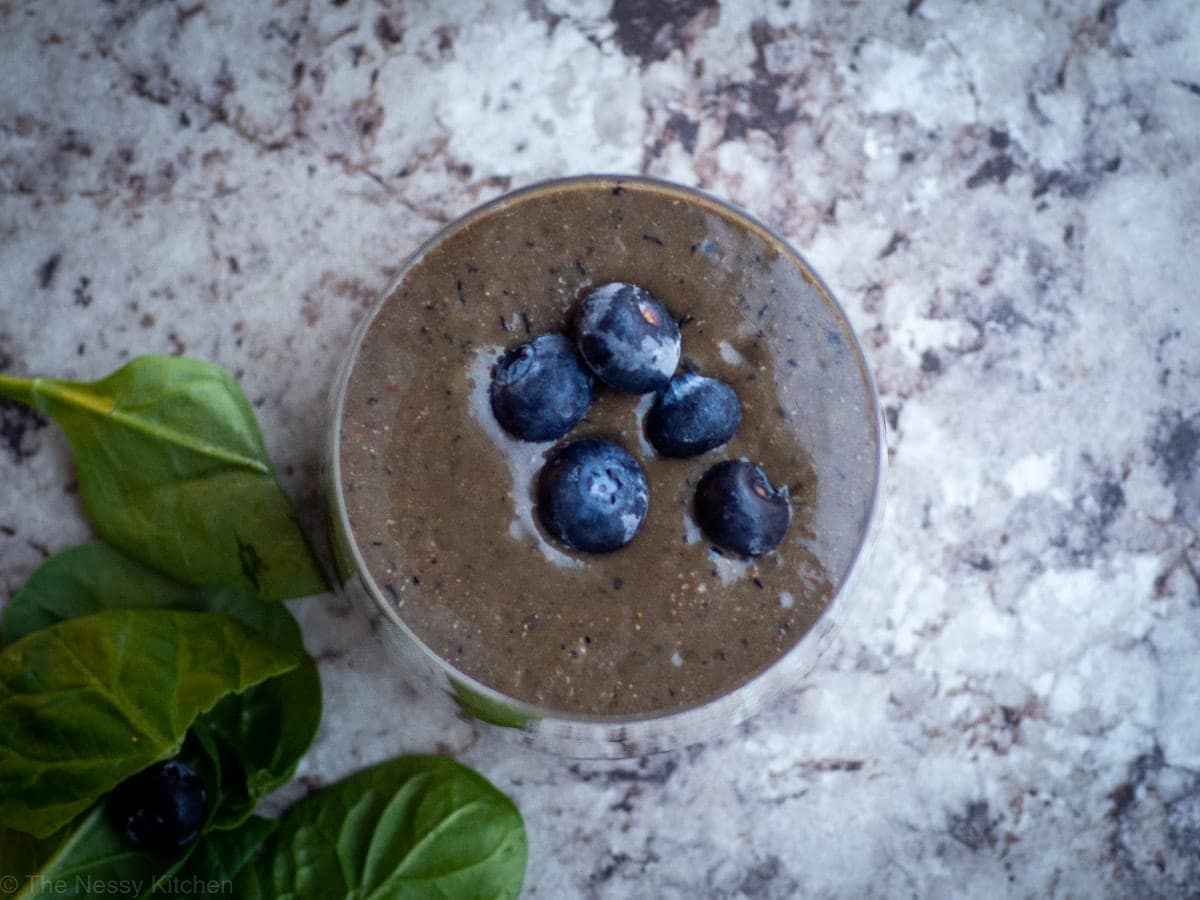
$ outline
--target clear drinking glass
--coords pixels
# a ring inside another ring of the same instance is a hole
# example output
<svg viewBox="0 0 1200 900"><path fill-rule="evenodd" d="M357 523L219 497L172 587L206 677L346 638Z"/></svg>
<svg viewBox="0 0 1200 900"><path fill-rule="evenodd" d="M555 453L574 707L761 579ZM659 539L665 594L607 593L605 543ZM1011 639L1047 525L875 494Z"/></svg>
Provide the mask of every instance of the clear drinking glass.
<svg viewBox="0 0 1200 900"><path fill-rule="evenodd" d="M355 332L332 392L332 418L325 462L327 498L340 590L383 618L382 633L396 663L478 719L506 729L519 741L561 754L578 757L628 757L698 743L733 728L810 672L845 613L880 514L885 464L884 432L877 394L865 357L842 308L806 261L778 235L740 209L693 189L643 177L598 175L561 179L535 184L490 201L443 228L414 252ZM806 363L784 371L792 396L804 397L804 446L811 457L819 486L813 513L814 550L834 588L824 610L798 642L762 672L723 695L699 704L637 716L583 715L529 704L470 677L431 649L406 622L365 561L350 520L342 476L342 423L347 391L358 352L379 311L393 297L416 262L461 229L484 218L510 215L525 202L544 200L557 192L601 186L607 189L651 191L710 217L714 234L733 235L749 247L759 241L772 262L799 274L789 296L771 298L770 303L785 303L806 326L796 334L794 351Z"/></svg>

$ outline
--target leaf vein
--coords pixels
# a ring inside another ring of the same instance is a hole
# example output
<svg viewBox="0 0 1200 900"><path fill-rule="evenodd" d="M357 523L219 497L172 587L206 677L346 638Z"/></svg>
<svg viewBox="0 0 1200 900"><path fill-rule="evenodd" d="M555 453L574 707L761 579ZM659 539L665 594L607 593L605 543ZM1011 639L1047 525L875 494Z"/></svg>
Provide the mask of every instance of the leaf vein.
<svg viewBox="0 0 1200 900"><path fill-rule="evenodd" d="M159 425L133 415L113 405L108 406L70 384L39 378L34 381L34 391L88 414L115 422L127 429L141 433L175 446L181 447L194 453L262 474L270 474L270 467L261 460L239 453L197 441L189 435L172 428Z"/></svg>

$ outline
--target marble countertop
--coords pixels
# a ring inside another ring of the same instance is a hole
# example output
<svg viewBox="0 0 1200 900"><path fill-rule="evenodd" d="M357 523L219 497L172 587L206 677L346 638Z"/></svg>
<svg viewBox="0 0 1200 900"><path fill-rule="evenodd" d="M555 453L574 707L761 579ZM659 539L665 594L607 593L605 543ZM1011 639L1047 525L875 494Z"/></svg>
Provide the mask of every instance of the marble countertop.
<svg viewBox="0 0 1200 900"><path fill-rule="evenodd" d="M240 377L288 487L314 528L321 522L318 470L326 392L350 331L407 253L444 222L498 193L545 177L593 171L643 172L702 187L749 209L786 234L826 277L864 339L890 423L890 485L884 522L860 600L814 674L737 733L686 751L624 762L577 762L534 755L421 695L394 675L363 619L327 596L297 607L326 683L327 717L293 794L395 753L445 751L478 768L520 803L530 832L527 897L1182 897L1200 887L1200 302L1200 10L1189 0L968 4L942 0L872 3L574 0L50 3L0 0L0 369L93 379L141 352L183 353L216 359ZM20 408L0 406L0 599L11 595L43 556L88 537L73 489L65 443L54 428Z"/></svg>

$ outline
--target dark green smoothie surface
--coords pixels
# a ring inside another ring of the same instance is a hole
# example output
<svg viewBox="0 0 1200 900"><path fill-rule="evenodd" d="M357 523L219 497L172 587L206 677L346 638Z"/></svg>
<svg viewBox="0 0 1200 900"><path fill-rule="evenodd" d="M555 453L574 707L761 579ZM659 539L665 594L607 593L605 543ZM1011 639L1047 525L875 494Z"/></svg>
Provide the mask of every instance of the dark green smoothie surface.
<svg viewBox="0 0 1200 900"><path fill-rule="evenodd" d="M828 603L867 514L866 488L874 448L852 446L868 417L860 364L819 286L786 247L722 206L681 190L634 180L587 179L534 189L485 208L445 235L412 264L371 322L352 368L343 411L340 451L342 482L352 534L381 592L420 639L456 669L509 696L565 714L648 715L689 706L728 693L770 665L803 636ZM533 499L537 473L552 444L528 444L508 438L492 417L487 397L491 367L504 350L546 331L568 329L572 311L587 288L611 281L633 282L653 292L681 323L684 357L735 387L743 408L742 425L730 444L695 459L677 460L656 456L640 431L650 400L602 389L588 416L564 441L592 435L616 440L640 461L650 484L650 513L632 544L610 555L567 552L540 529ZM720 553L695 526L691 503L697 480L718 460L739 457L759 463L774 484L789 485L794 522L779 549L749 562ZM813 466L819 453L847 457Z"/></svg>

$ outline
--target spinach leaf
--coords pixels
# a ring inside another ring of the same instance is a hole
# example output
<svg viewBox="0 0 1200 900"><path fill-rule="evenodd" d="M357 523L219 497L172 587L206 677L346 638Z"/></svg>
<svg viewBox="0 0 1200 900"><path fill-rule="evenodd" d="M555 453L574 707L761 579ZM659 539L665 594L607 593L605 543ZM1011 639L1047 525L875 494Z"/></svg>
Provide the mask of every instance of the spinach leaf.
<svg viewBox="0 0 1200 900"><path fill-rule="evenodd" d="M56 420L66 433L74 457L83 507L99 533L111 543L187 584L245 588L269 600L323 593L328 587L288 500L278 484L250 405L232 376L215 364L195 359L143 355L95 383L78 383L45 378L24 379L0 374L0 396L30 404Z"/></svg>
<svg viewBox="0 0 1200 900"><path fill-rule="evenodd" d="M76 618L108 609L153 608L202 609L201 605L190 600L194 589L157 572L108 544L97 542L76 546L53 555L38 567L6 607L0 627L0 639L6 646L29 634L68 619Z"/></svg>
<svg viewBox="0 0 1200 900"><path fill-rule="evenodd" d="M253 815L236 829L212 832L204 837L184 866L155 883L151 896L156 900L182 900L196 895L195 886L203 884L220 886L216 892L228 894L236 878L262 844L278 827L278 822Z"/></svg>
<svg viewBox="0 0 1200 900"><path fill-rule="evenodd" d="M538 716L514 709L475 691L462 682L451 677L452 698L459 707L470 716L484 722L503 728L521 729L538 720Z"/></svg>
<svg viewBox="0 0 1200 900"><path fill-rule="evenodd" d="M233 828L247 819L262 798L291 779L299 760L314 739L322 714L322 689L317 666L305 652L300 627L282 604L267 604L237 591L199 591L205 609L230 615L279 646L293 648L301 661L295 669L256 685L243 692L227 696L212 709L198 717L192 728L198 736L211 740L221 754L223 805L214 821L213 828Z"/></svg>
<svg viewBox="0 0 1200 900"><path fill-rule="evenodd" d="M168 608L222 613L236 619L276 645L294 650L301 661L293 670L226 697L194 721L191 732L204 743L218 770L222 802L209 827L230 829L247 818L263 796L286 783L316 733L322 710L320 678L316 666L304 651L301 631L286 607L231 589L190 588L168 578L105 543L91 543L60 552L42 564L8 605L0 629L6 644L52 624L110 608Z"/></svg>
<svg viewBox="0 0 1200 900"><path fill-rule="evenodd" d="M182 900L196 896L199 884L209 886L199 893L231 893L234 879L278 826L275 820L252 816L237 828L207 832L188 848L167 855L133 848L113 824L104 799L65 828L43 840L23 832L0 828L0 898L69 897L87 898L102 893L146 897L156 900ZM204 777L211 807L219 806L219 795L215 795L202 759L185 750L181 757Z"/></svg>
<svg viewBox="0 0 1200 900"><path fill-rule="evenodd" d="M0 898L69 897L90 898L99 893L143 896L157 883L164 882L176 875L203 846L201 841L173 853L156 853L134 847L115 827L108 811L107 800L103 800L50 838L41 839L9 829L0 829Z"/></svg>
<svg viewBox="0 0 1200 900"><path fill-rule="evenodd" d="M153 889L167 887L182 890L191 885L212 880L231 884L234 877L254 849L275 829L276 823L265 819L242 831L214 832L215 841L206 837L175 853L156 853L132 847L114 824L107 809L107 800L103 800L48 839L40 839L22 832L0 829L0 898L67 897L89 898L101 893L148 897ZM205 750L190 736L179 757L203 777L211 810L221 805L214 771Z"/></svg>
<svg viewBox="0 0 1200 900"><path fill-rule="evenodd" d="M137 896L190 851L184 850L174 855L154 854L132 847L112 825L104 803L100 803L68 827L48 840L41 841L16 831L0 831L0 871L8 880L0 879L0 883L16 889L0 891L0 897L24 898L47 897L91 897L96 892L87 888L98 883L127 888L121 892L128 896ZM22 842L28 848L22 853Z"/></svg>
<svg viewBox="0 0 1200 900"><path fill-rule="evenodd" d="M48 857L61 842L61 836L40 839L26 833L0 827L0 898L32 896L26 892L28 879L39 870L42 860Z"/></svg>
<svg viewBox="0 0 1200 900"><path fill-rule="evenodd" d="M240 623L222 614L157 610L108 610L57 624L23 637L0 653L0 824L44 837L53 833L130 775L177 752L194 718L226 696L298 666L300 658L294 649L277 646Z"/></svg>
<svg viewBox="0 0 1200 900"><path fill-rule="evenodd" d="M365 897L398 900L435 897L472 898L516 898L523 882L527 855L526 835L521 817L514 804L479 774L443 757L405 757L369 768L302 800L288 811L262 856L242 873L236 891L239 897L287 897L296 900L334 900Z"/></svg>

